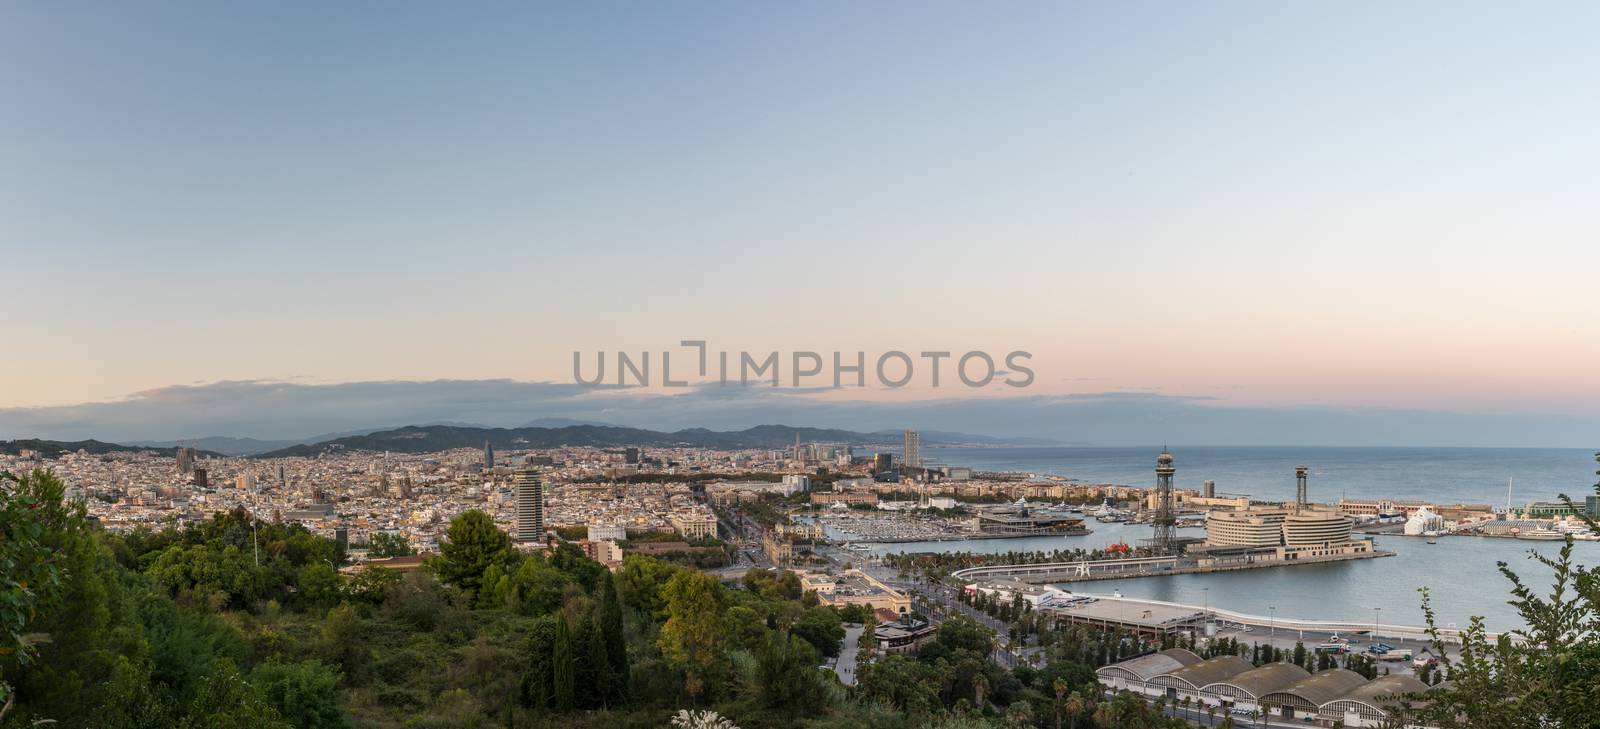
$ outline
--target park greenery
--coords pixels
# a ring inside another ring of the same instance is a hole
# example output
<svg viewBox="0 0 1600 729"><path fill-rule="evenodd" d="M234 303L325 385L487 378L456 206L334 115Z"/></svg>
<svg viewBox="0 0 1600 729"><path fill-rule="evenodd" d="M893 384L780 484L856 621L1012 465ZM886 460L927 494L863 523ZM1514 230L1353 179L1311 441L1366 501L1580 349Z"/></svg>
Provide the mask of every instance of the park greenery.
<svg viewBox="0 0 1600 729"><path fill-rule="evenodd" d="M53 475L37 472L0 480L0 560L0 676L5 683L0 726L244 728L251 727L665 727L680 710L712 711L741 727L1048 727L1071 693L1073 716L1092 717L1098 706L1090 666L1072 661L1006 671L987 659L994 637L969 619L946 620L935 640L913 655L885 657L860 667L861 684L851 689L822 664L845 649L845 620L870 622L870 612L858 606L830 609L803 591L793 573L753 570L732 585L696 569L632 555L612 572L564 541L541 553L522 552L483 512L467 511L450 522L441 550L413 572L371 566L349 574L341 546L298 525L259 520L242 511L217 513L201 521L112 533L97 527ZM401 540L375 536L368 548L391 557L413 551Z"/></svg>
<svg viewBox="0 0 1600 729"><path fill-rule="evenodd" d="M997 636L961 609L944 612L934 637L906 654L875 655L870 639L847 645L848 625L874 621L861 606L825 607L789 572L752 569L733 583L688 566L633 555L611 571L563 540L538 552L523 551L483 512L468 511L451 520L439 553L427 556L420 570L349 569L340 544L297 525L259 520L242 511L216 513L203 520L116 533L101 530L48 472L0 478L0 729L40 726L203 729L315 727L638 727L697 726L828 729L1162 728L1186 725L1166 707L1128 694L1106 696L1095 681L1095 667L1183 642L1172 636L1158 643L1078 625L1054 625L1017 600L973 599L971 607L1011 625L1009 645L1029 653L1013 670L995 661ZM1547 596L1502 565L1528 629L1490 641L1477 620L1436 675L1426 696L1408 697L1408 721L1446 727L1600 727L1600 574L1572 563L1570 542L1555 558L1537 558L1554 578ZM1198 648L1203 655L1239 654L1256 663L1292 661L1313 669L1339 664L1372 676L1381 671L1368 660L1217 641ZM860 645L854 686L846 686L826 663ZM393 557L414 551L402 540L374 536L370 549Z"/></svg>

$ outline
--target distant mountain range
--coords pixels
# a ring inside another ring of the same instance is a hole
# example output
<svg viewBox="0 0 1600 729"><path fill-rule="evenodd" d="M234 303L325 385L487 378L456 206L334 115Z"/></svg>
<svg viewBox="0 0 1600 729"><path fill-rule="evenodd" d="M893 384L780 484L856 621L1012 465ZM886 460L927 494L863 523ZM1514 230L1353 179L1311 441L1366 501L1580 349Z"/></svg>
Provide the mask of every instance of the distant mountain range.
<svg viewBox="0 0 1600 729"><path fill-rule="evenodd" d="M175 456L177 447L158 447L117 444L95 440L71 441L58 441L38 439L20 439L8 441L0 441L0 453L19 455L21 450L34 450L47 457L57 457L64 453L70 453L82 450L91 454L102 454L114 452L148 452L160 455ZM220 452L199 449L202 455L219 456L224 454Z"/></svg>
<svg viewBox="0 0 1600 729"><path fill-rule="evenodd" d="M902 431L866 433L845 430L773 425L763 425L739 431L716 431L700 428L666 432L616 426L572 425L557 427L491 428L436 425L407 427L298 445L258 454L261 458L307 456L338 450L383 451L421 453L457 448L480 448L486 443L502 450L572 446L608 447L631 446L677 446L736 449L743 448L785 448L794 445L797 434L801 442L819 442L855 445L899 444ZM1035 439L1003 439L954 433L924 432L921 439L924 444L1018 445L1044 443Z"/></svg>
<svg viewBox="0 0 1600 729"><path fill-rule="evenodd" d="M856 432L847 430L773 425L763 425L739 431L716 431L700 428L666 432L557 418L540 418L520 428L492 428L474 424L446 423L324 434L298 440L275 440L225 436L212 436L164 441L133 441L121 444L92 440L66 442L40 439L0 441L0 453L16 454L23 449L35 450L49 457L80 450L98 454L120 451L135 451L174 455L178 447L191 447L208 456L307 457L332 450L386 451L419 453L466 447L479 448L486 442L501 450L571 446L611 447L630 446L680 446L735 449L742 448L787 448L793 446L797 433L801 441L859 445L900 445L903 431ZM1057 445L1052 441L1028 438L1005 438L941 431L920 431L923 445Z"/></svg>

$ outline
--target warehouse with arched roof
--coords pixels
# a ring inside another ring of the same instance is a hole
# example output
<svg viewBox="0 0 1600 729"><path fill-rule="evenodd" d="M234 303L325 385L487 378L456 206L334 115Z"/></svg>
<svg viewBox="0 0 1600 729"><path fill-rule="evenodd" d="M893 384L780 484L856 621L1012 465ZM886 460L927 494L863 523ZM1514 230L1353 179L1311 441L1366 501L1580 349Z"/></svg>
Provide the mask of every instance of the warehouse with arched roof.
<svg viewBox="0 0 1600 729"><path fill-rule="evenodd" d="M1262 695L1258 699L1258 704L1269 707L1284 718L1293 719L1299 716L1316 715L1323 705L1347 694L1368 681L1363 676L1347 669L1333 668L1312 674L1287 686Z"/></svg>
<svg viewBox="0 0 1600 729"><path fill-rule="evenodd" d="M1148 681L1156 676L1175 671L1202 661L1199 656L1185 649L1175 648L1145 655L1096 669L1101 683L1116 689L1131 689L1143 691Z"/></svg>
<svg viewBox="0 0 1600 729"><path fill-rule="evenodd" d="M1220 682L1253 669L1254 665L1239 656L1230 654L1212 658L1154 677L1148 681L1148 686L1154 688L1159 687L1164 694L1170 697L1177 697L1183 693L1199 697L1201 688L1207 685Z"/></svg>
<svg viewBox="0 0 1600 729"><path fill-rule="evenodd" d="M1318 711L1325 720L1342 720L1347 727L1366 727L1377 726L1388 720L1398 707L1398 695L1425 692L1429 687L1412 676L1402 675L1387 675L1370 681L1337 698L1322 705Z"/></svg>
<svg viewBox="0 0 1600 729"><path fill-rule="evenodd" d="M1311 674L1302 667L1289 663L1270 663L1201 687L1201 694L1205 697L1227 705L1241 705L1245 708L1253 708L1259 704L1259 697L1308 678Z"/></svg>

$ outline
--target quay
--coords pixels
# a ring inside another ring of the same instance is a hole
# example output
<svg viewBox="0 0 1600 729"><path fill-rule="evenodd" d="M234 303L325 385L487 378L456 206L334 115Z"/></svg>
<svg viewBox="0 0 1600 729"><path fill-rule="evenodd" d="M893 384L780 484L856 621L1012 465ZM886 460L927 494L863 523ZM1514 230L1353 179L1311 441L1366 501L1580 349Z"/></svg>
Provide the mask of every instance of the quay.
<svg viewBox="0 0 1600 729"><path fill-rule="evenodd" d="M1090 581L1146 576L1217 573L1253 569L1336 562L1394 556L1393 552L1375 550L1319 556L1305 556L1292 560L1269 560L1200 564L1189 558L1174 556L1095 560L1031 564L995 565L968 568L951 572L951 577L966 581L1008 579L1037 584Z"/></svg>
<svg viewBox="0 0 1600 729"><path fill-rule="evenodd" d="M1168 632L1191 632L1202 635L1208 624L1220 635L1227 633L1244 642L1255 641L1270 642L1281 647L1292 647L1294 641L1304 641L1307 636L1358 635L1395 642L1396 647L1413 647L1418 651L1429 647L1430 636L1426 627L1377 623L1373 621L1325 620L1256 615L1213 607L1099 594L1074 593L1075 597L1094 598L1064 607L1044 608L1052 617L1065 622L1090 624L1157 637ZM1448 645L1458 645L1466 629L1441 626L1438 630L1441 640ZM1499 639L1501 633L1485 633L1491 643ZM1521 641L1520 636L1512 635L1513 640Z"/></svg>

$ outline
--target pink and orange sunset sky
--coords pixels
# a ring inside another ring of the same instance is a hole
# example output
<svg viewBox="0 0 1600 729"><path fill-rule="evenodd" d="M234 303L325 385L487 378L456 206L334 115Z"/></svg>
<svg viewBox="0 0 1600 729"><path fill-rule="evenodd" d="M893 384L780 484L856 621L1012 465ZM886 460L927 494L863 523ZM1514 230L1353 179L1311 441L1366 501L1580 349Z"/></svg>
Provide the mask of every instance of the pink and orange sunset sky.
<svg viewBox="0 0 1600 729"><path fill-rule="evenodd" d="M861 4L509 5L492 14L414 5L379 14L304 2L227 8L9 3L0 15L0 246L6 277L0 414L109 402L172 386L249 380L311 385L477 379L570 384L572 352L670 350L683 338L742 351L1029 350L1038 380L1025 391L855 391L814 397L888 401L1145 393L1245 408L1342 408L1580 417L1600 411L1599 95L1591 94L1600 9L1554 5L1537 15L1504 4L1358 3L1315 8L1277 4Z"/></svg>

